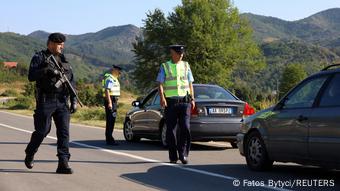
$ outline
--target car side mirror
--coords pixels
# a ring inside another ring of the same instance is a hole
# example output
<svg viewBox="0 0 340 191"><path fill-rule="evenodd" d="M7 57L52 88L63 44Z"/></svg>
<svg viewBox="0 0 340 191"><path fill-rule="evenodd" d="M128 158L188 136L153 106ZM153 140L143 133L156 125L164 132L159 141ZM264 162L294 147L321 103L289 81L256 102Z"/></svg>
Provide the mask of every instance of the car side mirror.
<svg viewBox="0 0 340 191"><path fill-rule="evenodd" d="M137 107L141 106L140 105L140 101L133 101L132 104L132 106Z"/></svg>
<svg viewBox="0 0 340 191"><path fill-rule="evenodd" d="M143 100L143 96L138 96L140 97L137 97L136 101L142 102L141 101Z"/></svg>

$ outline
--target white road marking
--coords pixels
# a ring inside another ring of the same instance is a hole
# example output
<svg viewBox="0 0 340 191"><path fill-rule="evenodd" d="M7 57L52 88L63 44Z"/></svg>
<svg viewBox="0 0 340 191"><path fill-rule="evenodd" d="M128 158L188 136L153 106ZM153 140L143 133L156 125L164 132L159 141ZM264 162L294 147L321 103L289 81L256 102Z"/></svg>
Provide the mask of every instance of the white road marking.
<svg viewBox="0 0 340 191"><path fill-rule="evenodd" d="M72 126L77 126L90 128L97 129L105 130L106 129L102 127L92 126L86 125L75 123L71 123ZM26 115L13 113L4 111L0 111L0 113L5 113L11 115L25 118L29 119L33 119L34 118ZM123 131L119 129L115 129L114 131L120 132L124 132Z"/></svg>
<svg viewBox="0 0 340 191"><path fill-rule="evenodd" d="M81 143L74 141L69 142L73 144L87 148L95 149L100 151L109 153L121 156L123 156L143 161L148 162L156 163L167 166L170 166L184 170L197 173L220 178L228 180L240 180L237 178L223 175L206 171L183 166L169 163L166 163L158 160L147 158L140 156L112 150L107 149L99 147ZM1 123L0 122L0 126L2 126L6 128L18 131L27 133L32 134L33 132L8 125ZM274 190L283 191L288 191L288 189L277 188L271 187L267 185L262 186L262 187ZM45 136L50 139L57 140L57 138L52 136Z"/></svg>

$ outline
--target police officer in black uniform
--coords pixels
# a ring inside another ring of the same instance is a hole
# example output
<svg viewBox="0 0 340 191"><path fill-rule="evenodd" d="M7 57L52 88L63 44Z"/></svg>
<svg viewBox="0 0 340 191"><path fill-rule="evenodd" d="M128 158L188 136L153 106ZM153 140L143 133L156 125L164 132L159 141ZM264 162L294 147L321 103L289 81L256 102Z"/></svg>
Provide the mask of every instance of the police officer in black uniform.
<svg viewBox="0 0 340 191"><path fill-rule="evenodd" d="M72 69L70 65L66 60L62 52L66 38L62 33L53 33L49 35L47 43L47 49L36 53L33 57L30 64L28 77L29 81L36 81L36 109L34 115L33 114L35 130L32 135L29 143L25 151L26 155L25 162L26 167L30 169L33 168L34 160L34 156L43 140L47 136L51 129L51 125L52 117L56 126L57 136L57 156L59 160L56 172L63 174L72 174L73 172L68 163L70 158L69 147L69 133L70 113L74 113L77 108L77 101L75 96L69 93L67 85L63 83L60 86L60 71L53 61L51 61L51 55L53 55L69 80L74 86L74 79ZM70 99L70 105L69 103L68 99Z"/></svg>

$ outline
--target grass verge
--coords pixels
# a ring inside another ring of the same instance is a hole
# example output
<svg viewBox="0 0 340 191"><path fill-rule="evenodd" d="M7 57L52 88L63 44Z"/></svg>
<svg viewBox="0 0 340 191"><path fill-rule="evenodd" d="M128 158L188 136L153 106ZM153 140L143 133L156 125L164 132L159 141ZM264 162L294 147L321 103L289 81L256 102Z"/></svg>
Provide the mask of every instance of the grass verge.
<svg viewBox="0 0 340 191"><path fill-rule="evenodd" d="M76 113L72 114L71 117L71 122L80 124L93 126L106 128L105 127L105 111L104 107L86 107L82 108L79 108ZM131 108L130 104L124 103L119 103L118 106L118 113L115 124L115 128L119 129L123 129L123 124L125 117L127 111L131 109ZM30 109L11 109L7 106L2 104L1 106L0 104L0 109L8 112L29 116L33 116L34 111Z"/></svg>

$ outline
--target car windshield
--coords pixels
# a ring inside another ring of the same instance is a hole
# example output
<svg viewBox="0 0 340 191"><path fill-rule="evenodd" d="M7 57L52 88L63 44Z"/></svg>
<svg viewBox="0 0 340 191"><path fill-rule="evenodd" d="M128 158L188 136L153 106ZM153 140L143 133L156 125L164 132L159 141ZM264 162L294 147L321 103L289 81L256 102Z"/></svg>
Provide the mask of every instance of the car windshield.
<svg viewBox="0 0 340 191"><path fill-rule="evenodd" d="M232 100L236 100L236 98L230 93L221 87L217 86L199 86L195 85L194 88L195 99L221 99Z"/></svg>

